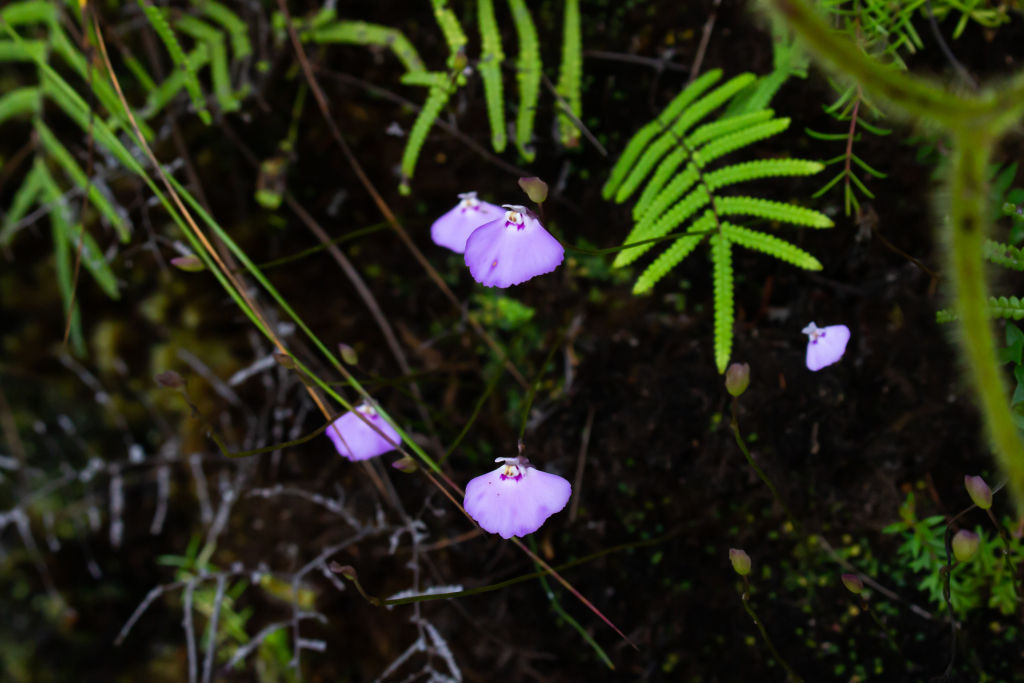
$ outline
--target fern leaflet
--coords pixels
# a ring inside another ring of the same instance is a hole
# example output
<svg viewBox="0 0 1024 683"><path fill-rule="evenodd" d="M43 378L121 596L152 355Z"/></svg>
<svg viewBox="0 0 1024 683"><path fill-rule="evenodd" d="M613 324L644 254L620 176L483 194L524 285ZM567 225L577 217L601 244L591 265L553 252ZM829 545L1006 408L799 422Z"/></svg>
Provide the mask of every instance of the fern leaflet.
<svg viewBox="0 0 1024 683"><path fill-rule="evenodd" d="M582 49L579 0L565 0L561 69L556 90L565 101L577 121L582 114L581 81L582 71ZM561 143L567 147L578 147L581 132L570 117L563 111L557 116Z"/></svg>
<svg viewBox="0 0 1024 683"><path fill-rule="evenodd" d="M733 288L734 275L732 266L731 243L724 234L717 234L710 239L711 255L713 265L715 352L715 361L720 373L724 372L731 355L733 335L732 331L734 319L733 308L734 303Z"/></svg>
<svg viewBox="0 0 1024 683"><path fill-rule="evenodd" d="M513 17L519 42L519 55L517 61L517 78L519 89L519 109L517 117L515 141L519 152L526 161L531 162L535 157L536 153L532 146L533 126L539 94L542 64L539 51L539 43L536 28L524 0L508 0Z"/></svg>
<svg viewBox="0 0 1024 683"><path fill-rule="evenodd" d="M388 27L356 21L344 21L321 27L304 34L304 38L319 43L340 43L377 46L389 48L400 61L408 72L419 72L427 70L414 46L408 40L401 31Z"/></svg>
<svg viewBox="0 0 1024 683"><path fill-rule="evenodd" d="M501 68L504 57L501 39L494 13L493 0L478 0L478 19L482 45L482 55L477 67L483 81L490 125L492 133L492 145L496 152L501 153L506 148L507 136L505 125L503 84Z"/></svg>
<svg viewBox="0 0 1024 683"><path fill-rule="evenodd" d="M184 85L201 120L207 125L212 124L212 119L207 108L196 74L189 63L181 46L159 8L151 4L146 0L137 0L144 13L170 54L176 68L183 71Z"/></svg>

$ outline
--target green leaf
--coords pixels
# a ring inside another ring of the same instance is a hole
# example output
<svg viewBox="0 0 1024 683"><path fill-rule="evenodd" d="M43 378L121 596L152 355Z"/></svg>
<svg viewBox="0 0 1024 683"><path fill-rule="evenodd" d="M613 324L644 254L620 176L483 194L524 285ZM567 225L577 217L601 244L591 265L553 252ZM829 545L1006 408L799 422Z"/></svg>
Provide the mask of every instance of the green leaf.
<svg viewBox="0 0 1024 683"><path fill-rule="evenodd" d="M519 41L519 53L517 61L517 76L519 95L519 108L516 124L516 145L522 157L528 162L532 162L536 153L532 145L534 121L539 95L542 65L536 28L524 0L508 0Z"/></svg>
<svg viewBox="0 0 1024 683"><path fill-rule="evenodd" d="M751 249L760 251L802 268L810 270L822 270L822 264L815 258L803 250L775 236L723 222L721 226L722 234L732 242Z"/></svg>
<svg viewBox="0 0 1024 683"><path fill-rule="evenodd" d="M153 5L149 4L148 0L137 0L145 15L167 49L176 68L183 71L184 85L201 120L207 125L212 124L212 119L207 109L198 79L173 31L164 17L161 9Z"/></svg>
<svg viewBox="0 0 1024 683"><path fill-rule="evenodd" d="M494 150L499 153L503 152L507 143L504 108L503 81L501 67L504 57L501 39L494 13L493 0L477 0L478 20L482 46L482 55L477 67L483 81Z"/></svg>
<svg viewBox="0 0 1024 683"><path fill-rule="evenodd" d="M4 218L3 226L0 230L0 246L7 247L13 238L15 233L17 224L24 218L42 190L42 180L38 166L34 165L15 194Z"/></svg>
<svg viewBox="0 0 1024 683"><path fill-rule="evenodd" d="M88 188L89 203L93 206L115 227L123 244L130 240L130 228L125 222L124 217L111 203L95 184L89 181L85 173L68 151L47 126L39 119L35 119L34 126L44 149L56 160L58 164L75 184L84 191Z"/></svg>
<svg viewBox="0 0 1024 683"><path fill-rule="evenodd" d="M563 24L562 61L556 90L566 102L578 120L582 115L581 81L582 75L582 47L579 0L565 0ZM581 132L566 113L559 111L558 122L561 142L566 147L578 147Z"/></svg>
<svg viewBox="0 0 1024 683"><path fill-rule="evenodd" d="M455 14L447 5L447 0L431 0L434 8L435 17L445 37L449 52L449 57L447 63L449 70L460 71L465 64L465 46L468 40Z"/></svg>
<svg viewBox="0 0 1024 683"><path fill-rule="evenodd" d="M730 359L733 339L734 306L733 287L733 274L730 241L722 235L715 235L710 239L713 268L714 300L715 360L720 373L724 373Z"/></svg>
<svg viewBox="0 0 1024 683"><path fill-rule="evenodd" d="M27 114L37 114L41 111L42 103L41 90L37 87L23 87L11 91L0 97L0 124L12 117Z"/></svg>
<svg viewBox="0 0 1024 683"><path fill-rule="evenodd" d="M832 220L820 212L779 202L749 197L723 197L715 199L716 209L719 215L749 215L816 228L829 228L834 226Z"/></svg>
<svg viewBox="0 0 1024 683"><path fill-rule="evenodd" d="M449 82L446 74L435 74L444 78L445 84L431 86L427 99L412 128L403 154L401 166L402 172L402 177L399 189L403 195L410 192L408 182L413 176L420 151L431 128L447 102L454 88Z"/></svg>
<svg viewBox="0 0 1024 683"><path fill-rule="evenodd" d="M408 72L426 71L426 67L412 43L399 30L375 24L355 21L344 21L321 27L304 34L303 39L319 43L339 43L365 45L373 45L384 48L389 48L402 63Z"/></svg>
<svg viewBox="0 0 1024 683"><path fill-rule="evenodd" d="M53 205L50 214L52 224L60 230L77 252L80 243L82 265L109 297L116 300L120 298L116 278L104 258L102 252L91 235L80 226L72 226L69 208L61 190L38 156L36 162L42 186L42 197Z"/></svg>

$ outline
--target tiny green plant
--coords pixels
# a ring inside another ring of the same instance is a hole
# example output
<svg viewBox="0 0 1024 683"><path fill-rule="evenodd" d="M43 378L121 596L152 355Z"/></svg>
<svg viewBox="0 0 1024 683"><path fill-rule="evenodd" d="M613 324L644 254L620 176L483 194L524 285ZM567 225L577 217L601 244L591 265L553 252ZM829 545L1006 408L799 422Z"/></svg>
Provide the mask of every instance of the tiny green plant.
<svg viewBox="0 0 1024 683"><path fill-rule="evenodd" d="M816 258L782 238L728 222L725 217L741 215L813 228L830 228L834 223L822 213L802 207L741 195L721 195L719 190L738 183L766 178L811 175L824 168L819 162L797 159L769 159L732 164L711 171L709 163L787 129L789 118L775 118L773 110L765 109L723 117L699 127L693 128L756 80L754 74L742 74L707 92L722 77L720 70L708 72L682 91L655 120L645 126L630 140L604 187L603 195L621 203L645 186L632 211L634 225L624 244L665 236L692 218L687 229L639 275L633 289L635 295L647 292L708 237L713 265L714 299L715 359L719 372L725 372L731 354L733 335L733 288L732 248L733 244L760 251L803 268L818 271L822 266ZM624 250L615 259L613 267L627 266L653 246L649 244Z"/></svg>

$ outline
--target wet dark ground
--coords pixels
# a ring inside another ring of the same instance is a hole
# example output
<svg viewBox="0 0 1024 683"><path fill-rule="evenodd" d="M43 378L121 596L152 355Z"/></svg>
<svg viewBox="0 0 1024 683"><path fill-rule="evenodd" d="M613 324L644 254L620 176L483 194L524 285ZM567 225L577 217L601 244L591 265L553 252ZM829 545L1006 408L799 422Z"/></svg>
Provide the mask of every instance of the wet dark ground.
<svg viewBox="0 0 1024 683"><path fill-rule="evenodd" d="M850 617L851 598L837 579L841 570L824 551L802 553L781 509L744 461L728 428L730 403L713 363L710 264L700 249L647 297L635 298L626 283L587 276L585 258L508 292L534 309L534 345L520 367L532 378L559 329L583 320L567 354L559 353L537 400L526 453L545 469L573 479L588 413L594 417L576 521L557 514L536 535L541 552L553 565L621 544L663 539L567 570L564 576L637 645L634 650L562 589L559 600L607 651L617 669L610 673L579 635L555 615L536 581L423 609L449 641L466 680L665 680L696 681L784 680L744 609L727 549L741 547L753 558L754 605L781 654L807 680L858 680L858 664L875 680L924 681L943 673L949 654L948 625L914 615L903 602L887 621L903 651L897 654L868 619ZM837 190L812 205L835 216L832 231L793 230L796 242L824 263L821 273L808 273L744 250L735 254L737 321L733 360L751 364L751 389L741 398L740 423L756 458L807 529L837 548L859 544L878 581L931 612L938 608L892 567L899 539L882 533L911 489L929 514L954 513L967 505L961 478L992 467L947 331L933 321L945 287L876 239L862 239ZM89 576L82 548L70 542L46 561L78 617L56 627L15 597L1 610L5 648L31 648L29 680L185 680L180 604L159 600L120 649L109 644L149 588L172 577L156 556L182 553L200 522L185 471L176 474L164 534L147 534L155 503L151 478L128 488L125 548L114 551L100 532L89 542L104 577ZM191 450L211 449L175 399L152 389L149 377L175 363L167 348L186 346L224 378L254 358L246 323L210 276L158 270L151 254L139 252L115 263L127 284L122 302L108 302L88 286L81 293L86 332L102 350L88 364L125 403L132 427L140 436L156 428L131 392L148 392ZM506 202L520 199L515 177L435 128L421 156L410 198L399 197L393 172L405 140L383 133L393 119L408 130L413 116L390 103L324 76L322 82L340 126L367 172L461 300L479 291L459 263L430 244L427 227L464 190ZM609 248L620 243L630 228L628 208L602 201L600 187L623 142L683 85L686 72L665 72L652 89L652 69L589 58L585 63L584 119L612 152L556 149L549 133L551 98L542 93L537 162L527 168L553 184L569 165L563 193L547 207L551 224L566 239ZM433 372L420 382L446 445L459 433L485 386L480 341L459 330L417 354L415 344L457 326L459 315L391 232L383 230L345 249L402 335L413 365ZM45 263L48 239L21 239L3 273L3 387L21 422L67 413L101 453L120 439L52 353L62 331L57 292ZM285 208L272 215L251 201L256 175L228 137L186 118L181 125L215 215L257 263L315 246L316 238ZM330 619L306 633L327 640L328 651L303 655L309 681L371 681L417 637L406 606L387 612L322 583L316 607ZM358 348L362 373L400 375L375 324L335 263L323 253L268 271L272 281L328 346L342 340ZM331 514L301 501L252 498L239 503L214 562L293 568L348 533ZM900 249L939 271L942 264L930 227L931 168L918 163L904 127L889 138L865 137L857 153L889 177L871 181L878 231ZM289 186L332 236L380 221L379 213L353 176L311 100L306 109ZM711 4L638 3L633 8L595 3L584 15L585 48L656 56L670 33L679 64L691 61ZM263 455L253 485L289 484L330 494L341 483L360 514L371 515L379 495L361 469L340 461L325 439L288 451L276 473ZM433 584L487 585L533 570L525 555L496 537L477 538L429 552L424 573ZM835 95L814 68L808 81L790 80L773 105L795 121L788 132L757 147L757 153L825 158L841 153L841 145L808 139L803 128L843 132L820 108ZM485 406L465 445L451 460L452 478L461 485L484 470L490 457L513 454L517 429L507 403L521 396L508 377ZM771 66L771 43L747 8L723 2L703 67L762 73ZM1022 645L992 636L991 621L1013 621L983 608L963 623L960 668L973 681L984 670L1002 680L1024 679ZM295 84L282 78L291 61L281 57L264 98L271 111L248 104L249 122L233 115L230 128L262 159L285 133ZM967 67L980 76L1006 73L1009 56L1022 63L1020 17L990 40L973 25L953 47ZM367 541L345 555L371 594L388 595L408 587L407 555L388 556L385 541ZM410 512L426 499L445 514L425 514L433 542L472 530L422 476L394 473L390 477ZM806 371L802 328L809 322L849 325L852 341L843 362L817 373ZM400 87L391 59L378 64L361 49L332 48L320 67L357 76L418 101L423 93ZM444 56L428 10L399 24L429 63ZM807 199L827 177L759 183L751 191L776 200ZM461 131L484 144L489 138L479 83L457 119ZM245 599L256 626L283 617L283 605L252 589ZM910 63L916 69L941 75L948 68L922 25L928 49ZM189 383L204 412L232 411L194 374ZM415 408L399 391L377 393L387 408L417 426ZM361 19L395 24L395 8L384 3L352 9ZM26 562L4 579L9 589L20 579L40 593L39 577ZM539 12L542 34L556 36L560 13L548 2ZM238 391L254 407L266 400L256 381ZM552 397L571 357L571 389ZM559 53L556 39L542 48L552 73ZM335 219L326 210L341 188L348 194ZM1020 292L1018 278L1001 277L999 293ZM1008 143L1002 162L1020 158L1020 141ZM126 376L110 369L114 357L124 358ZM157 155L176 155L169 142Z"/></svg>

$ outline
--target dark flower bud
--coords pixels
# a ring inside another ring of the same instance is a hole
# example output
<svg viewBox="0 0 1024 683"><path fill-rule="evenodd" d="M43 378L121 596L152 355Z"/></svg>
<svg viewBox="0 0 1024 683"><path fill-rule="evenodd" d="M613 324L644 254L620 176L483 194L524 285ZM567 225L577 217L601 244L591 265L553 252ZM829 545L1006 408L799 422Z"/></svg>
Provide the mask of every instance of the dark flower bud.
<svg viewBox="0 0 1024 683"><path fill-rule="evenodd" d="M846 588L851 592L859 595L864 590L864 584L860 578L853 574L841 574L841 579Z"/></svg>
<svg viewBox="0 0 1024 683"><path fill-rule="evenodd" d="M980 542L980 536L976 533L964 529L957 532L954 536L951 543L954 556L960 562L964 562L972 558L979 548Z"/></svg>
<svg viewBox="0 0 1024 683"><path fill-rule="evenodd" d="M738 549L730 549L729 554L730 560L734 569L739 575L744 576L750 573L751 567L751 560L749 556L745 551Z"/></svg>
<svg viewBox="0 0 1024 683"><path fill-rule="evenodd" d="M392 463L392 467L406 473L413 473L419 468L415 460L408 456L404 456L400 459Z"/></svg>
<svg viewBox="0 0 1024 683"><path fill-rule="evenodd" d="M172 370L168 370L155 376L155 381L162 387L174 389L180 389L186 386L185 380L180 374Z"/></svg>
<svg viewBox="0 0 1024 683"><path fill-rule="evenodd" d="M734 397L738 397L744 393L749 386L750 376L750 371L749 364L734 363L727 369L725 383L728 392Z"/></svg>
<svg viewBox="0 0 1024 683"><path fill-rule="evenodd" d="M547 198L548 194L548 185L544 181L537 177L530 177L528 178L520 178L518 182L521 187L527 194L531 201L539 204L544 202Z"/></svg>
<svg viewBox="0 0 1024 683"><path fill-rule="evenodd" d="M986 510L990 509L992 505L992 491L982 477L978 476L973 477L969 475L965 477L965 486L973 502L980 508Z"/></svg>
<svg viewBox="0 0 1024 683"><path fill-rule="evenodd" d="M194 255L189 255L185 256L180 256L170 259L170 264L184 271L191 272L198 272L205 269L205 265L200 258Z"/></svg>

